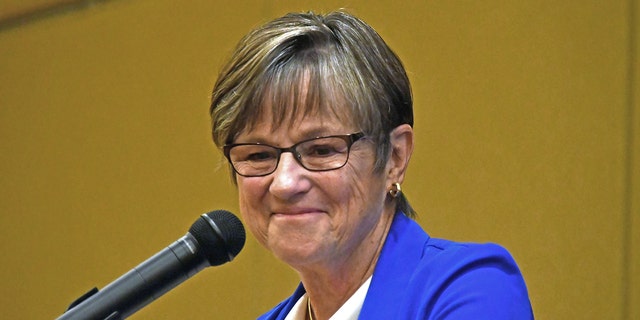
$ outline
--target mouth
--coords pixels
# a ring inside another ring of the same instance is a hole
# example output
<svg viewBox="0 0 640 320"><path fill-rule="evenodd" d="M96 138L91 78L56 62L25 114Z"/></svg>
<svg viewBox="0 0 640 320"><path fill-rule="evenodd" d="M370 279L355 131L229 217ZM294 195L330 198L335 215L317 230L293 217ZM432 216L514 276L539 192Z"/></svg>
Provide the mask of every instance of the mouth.
<svg viewBox="0 0 640 320"><path fill-rule="evenodd" d="M325 213L321 210L316 208L289 208L285 209L281 209L272 211L272 216L276 218L300 218L314 216Z"/></svg>
<svg viewBox="0 0 640 320"><path fill-rule="evenodd" d="M273 209L272 214L277 215L293 216L298 215L316 213L320 213L323 211L322 210L315 208L288 208L284 209L280 209L274 210Z"/></svg>

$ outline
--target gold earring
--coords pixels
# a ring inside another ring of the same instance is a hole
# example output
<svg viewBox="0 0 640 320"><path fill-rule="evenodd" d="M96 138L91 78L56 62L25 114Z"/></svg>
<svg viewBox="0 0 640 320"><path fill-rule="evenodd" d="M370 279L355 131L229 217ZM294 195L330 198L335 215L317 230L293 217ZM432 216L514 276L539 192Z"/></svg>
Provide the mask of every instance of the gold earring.
<svg viewBox="0 0 640 320"><path fill-rule="evenodd" d="M400 183L396 183L398 182L392 184L392 188L389 190L389 194L394 198L397 198L401 192L402 191L401 188Z"/></svg>

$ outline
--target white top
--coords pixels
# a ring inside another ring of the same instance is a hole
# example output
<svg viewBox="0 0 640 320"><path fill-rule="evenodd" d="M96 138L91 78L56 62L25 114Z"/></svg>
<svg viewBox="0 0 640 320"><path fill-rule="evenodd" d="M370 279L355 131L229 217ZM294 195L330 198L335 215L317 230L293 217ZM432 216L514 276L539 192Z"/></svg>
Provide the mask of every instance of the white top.
<svg viewBox="0 0 640 320"><path fill-rule="evenodd" d="M335 314L330 317L330 320L357 320L361 310L371 282L371 277L369 277L351 297L337 310ZM284 320L302 320L306 319L307 309L307 301L308 297L306 292L296 303Z"/></svg>

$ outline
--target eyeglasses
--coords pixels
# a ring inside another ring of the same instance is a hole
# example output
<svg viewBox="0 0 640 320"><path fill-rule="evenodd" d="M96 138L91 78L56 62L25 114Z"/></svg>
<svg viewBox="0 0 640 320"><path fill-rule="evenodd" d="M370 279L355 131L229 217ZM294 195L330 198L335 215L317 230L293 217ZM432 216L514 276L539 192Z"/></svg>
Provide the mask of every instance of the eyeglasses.
<svg viewBox="0 0 640 320"><path fill-rule="evenodd" d="M296 160L301 166L310 171L326 171L338 169L344 166L348 161L351 145L366 135L362 132L345 135L333 135L313 138L299 142L287 148L281 148L259 143L248 143L230 144L223 147L224 154L231 164L235 172L241 176L250 177L266 176L274 172L278 165L282 153L287 152L291 152Z"/></svg>

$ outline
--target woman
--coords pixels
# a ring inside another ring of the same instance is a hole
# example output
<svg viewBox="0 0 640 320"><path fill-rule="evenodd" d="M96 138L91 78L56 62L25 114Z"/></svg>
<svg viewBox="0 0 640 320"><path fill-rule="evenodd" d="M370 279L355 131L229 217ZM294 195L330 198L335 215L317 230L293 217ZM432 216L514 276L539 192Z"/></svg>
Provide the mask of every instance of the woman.
<svg viewBox="0 0 640 320"><path fill-rule="evenodd" d="M412 218L414 213L401 190L414 142L411 88L402 63L370 26L347 13L336 12L326 15L290 14L257 28L242 39L229 62L222 70L213 90L211 112L214 140L229 160L238 189L241 215L247 226L262 245L298 272L302 283L292 296L264 315L264 319L523 319L533 318L524 281L515 263L505 250L495 245L464 244L430 238Z"/></svg>

